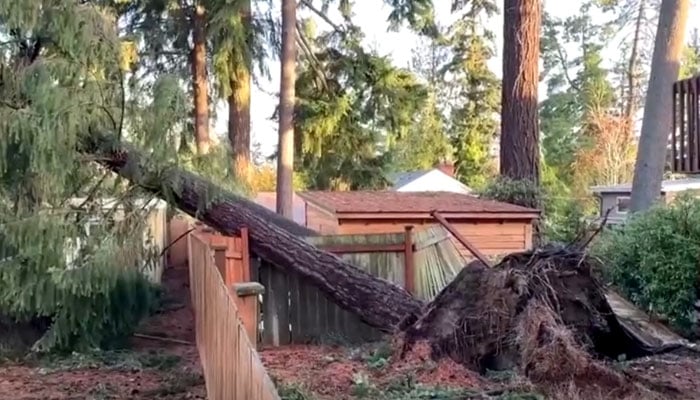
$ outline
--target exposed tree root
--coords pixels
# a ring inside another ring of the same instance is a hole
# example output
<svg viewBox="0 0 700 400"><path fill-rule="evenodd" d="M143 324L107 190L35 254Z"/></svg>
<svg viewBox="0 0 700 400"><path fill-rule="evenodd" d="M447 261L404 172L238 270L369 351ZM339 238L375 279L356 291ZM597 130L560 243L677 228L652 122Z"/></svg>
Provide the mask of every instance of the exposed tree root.
<svg viewBox="0 0 700 400"><path fill-rule="evenodd" d="M644 350L621 327L605 297L604 289L594 275L595 262L583 252L569 249L553 248L509 255L495 268L488 268L479 263L473 263L462 271L432 302L424 307L421 315L411 315L399 326L403 332L403 353L408 352L417 341L428 341L434 358L449 357L477 371L515 369L544 390L552 398L572 399L581 398L655 398L652 390L647 390L629 376L610 367L604 360L624 354L628 357L644 355Z"/></svg>

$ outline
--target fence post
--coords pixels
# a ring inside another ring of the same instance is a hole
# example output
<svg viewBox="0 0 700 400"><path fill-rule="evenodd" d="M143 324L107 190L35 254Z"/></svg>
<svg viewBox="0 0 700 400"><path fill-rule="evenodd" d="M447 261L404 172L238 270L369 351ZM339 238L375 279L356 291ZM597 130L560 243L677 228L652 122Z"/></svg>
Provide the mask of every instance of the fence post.
<svg viewBox="0 0 700 400"><path fill-rule="evenodd" d="M242 276L245 282L251 281L251 267L250 262L249 239L249 232L247 227L242 227L240 234L240 242L241 266Z"/></svg>
<svg viewBox="0 0 700 400"><path fill-rule="evenodd" d="M415 294L415 269L414 260L413 241L413 237L412 232L413 226L406 226L405 229L404 255L405 279L405 288L410 294Z"/></svg>
<svg viewBox="0 0 700 400"><path fill-rule="evenodd" d="M258 340L259 315L258 296L264 294L264 287L260 283L254 282L246 282L242 283L237 283L233 285L233 292L236 303L238 309L238 313L252 345L257 348Z"/></svg>

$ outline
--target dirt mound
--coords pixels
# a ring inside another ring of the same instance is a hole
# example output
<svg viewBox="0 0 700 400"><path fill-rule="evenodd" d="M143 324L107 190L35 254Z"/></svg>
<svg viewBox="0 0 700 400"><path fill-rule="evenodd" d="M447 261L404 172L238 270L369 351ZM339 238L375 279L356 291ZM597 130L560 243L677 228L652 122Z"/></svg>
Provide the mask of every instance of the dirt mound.
<svg viewBox="0 0 700 400"><path fill-rule="evenodd" d="M462 271L423 311L422 315L409 317L401 326L404 333L404 355L419 341L430 342L433 358L448 357L476 371L516 369L535 383L545 383L550 387L566 388L566 392L585 390L589 387L621 398L635 390L635 386L628 378L606 366L600 359L615 358L621 354L636 356L641 351L636 343L624 332L605 297L603 287L594 275L595 261L583 252L564 248L551 248L509 255L493 268L487 268L483 264L473 263Z"/></svg>

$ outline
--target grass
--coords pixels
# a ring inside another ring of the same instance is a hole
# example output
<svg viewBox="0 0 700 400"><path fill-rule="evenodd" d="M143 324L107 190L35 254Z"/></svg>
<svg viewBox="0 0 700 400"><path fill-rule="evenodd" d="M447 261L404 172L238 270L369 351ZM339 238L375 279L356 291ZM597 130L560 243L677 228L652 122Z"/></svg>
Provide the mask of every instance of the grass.
<svg viewBox="0 0 700 400"><path fill-rule="evenodd" d="M153 369L161 371L169 371L175 368L181 362L181 358L176 355L153 351L145 352L136 352L128 350L113 350L107 351L95 350L90 352L80 353L74 352L67 356L51 354L34 358L26 359L30 363L39 368L39 373L46 374L55 372L97 368L121 371L141 371L147 369Z"/></svg>

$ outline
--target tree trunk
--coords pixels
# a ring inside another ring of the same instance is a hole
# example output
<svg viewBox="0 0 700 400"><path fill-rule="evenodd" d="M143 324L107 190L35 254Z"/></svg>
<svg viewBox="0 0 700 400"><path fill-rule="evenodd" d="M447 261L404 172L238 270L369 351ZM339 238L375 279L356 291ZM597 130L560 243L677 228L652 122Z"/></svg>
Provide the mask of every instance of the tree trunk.
<svg viewBox="0 0 700 400"><path fill-rule="evenodd" d="M506 177L519 180L529 180L535 184L539 184L539 157L538 96L538 71L541 17L540 0L504 0L504 36L503 61L500 159L500 174Z"/></svg>
<svg viewBox="0 0 700 400"><path fill-rule="evenodd" d="M628 90L626 98L626 104L624 110L624 114L628 121L630 121L630 128L634 129L632 122L637 109L636 105L637 101L636 90L637 84L637 76L636 71L639 59L639 43L641 39L641 35L642 25L646 8L646 4L645 0L640 0L638 6L638 12L636 20L633 41L628 66L626 73Z"/></svg>
<svg viewBox="0 0 700 400"><path fill-rule="evenodd" d="M225 234L237 234L243 226L249 228L251 250L261 258L279 267L299 273L308 282L322 291L338 305L358 316L370 326L389 332L407 315L416 314L423 304L404 289L385 280L374 277L332 254L322 251L305 241L304 237L316 233L244 198L225 191L194 174L175 168L160 168L156 171L142 167L149 162L129 145L120 144L115 137L95 134L90 137L92 142L85 144L83 151L96 157L102 165L143 188L170 202L174 206Z"/></svg>
<svg viewBox="0 0 700 400"><path fill-rule="evenodd" d="M198 155L208 154L210 145L209 132L208 85L206 53L206 32L205 32L206 20L205 11L202 5L196 5L192 19L193 45L191 53L191 58L192 78L194 97L195 140Z"/></svg>
<svg viewBox="0 0 700 400"><path fill-rule="evenodd" d="M635 167L631 199L631 211L641 211L650 208L660 195L666 157L666 149L671 128L672 111L672 85L678 77L682 52L685 44L684 40L690 0L663 0L661 6L644 112L640 139Z"/></svg>
<svg viewBox="0 0 700 400"><path fill-rule="evenodd" d="M229 113L228 135L230 140L233 152L234 173L237 179L247 185L250 181L250 136L251 122L250 113L251 91L251 78L250 69L248 63L243 60L243 56L234 67L234 76L230 79L231 93L228 99ZM250 1L248 0L242 7L241 14L244 26L250 30L250 20L251 16Z"/></svg>
<svg viewBox="0 0 700 400"><path fill-rule="evenodd" d="M294 150L294 134L293 119L295 100L295 91L296 41L296 0L282 0L282 45L279 120L279 133L277 169L276 204L277 212L286 217L293 218L293 172Z"/></svg>

